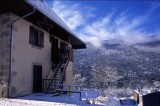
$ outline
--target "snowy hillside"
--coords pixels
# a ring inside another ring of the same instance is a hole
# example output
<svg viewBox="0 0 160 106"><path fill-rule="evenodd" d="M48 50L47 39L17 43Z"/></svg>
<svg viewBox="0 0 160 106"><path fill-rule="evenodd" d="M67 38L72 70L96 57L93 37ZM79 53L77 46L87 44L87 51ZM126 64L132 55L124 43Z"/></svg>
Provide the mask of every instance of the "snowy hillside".
<svg viewBox="0 0 160 106"><path fill-rule="evenodd" d="M147 86L149 87L153 86L154 81L160 81L160 64L159 66L160 60L160 41L151 42L147 43L135 44L130 44L125 42L121 40L107 40L103 42L103 47L95 47L88 43L87 45L87 49L81 50L76 50L75 53L75 64L74 66L75 74L80 73L82 77L84 80L85 84L83 83L86 87L92 87L97 86L99 87L97 82L96 77L100 78L97 73L93 72L100 71L103 75L102 71L105 71L105 73L110 73L114 72L117 74L112 75L115 79L115 81L110 81L110 77L108 82L106 77L105 79L103 79L106 83L106 85L115 85L119 87L129 87L134 88ZM95 66L97 67L99 68L95 68ZM108 75L103 76L104 77Z"/></svg>

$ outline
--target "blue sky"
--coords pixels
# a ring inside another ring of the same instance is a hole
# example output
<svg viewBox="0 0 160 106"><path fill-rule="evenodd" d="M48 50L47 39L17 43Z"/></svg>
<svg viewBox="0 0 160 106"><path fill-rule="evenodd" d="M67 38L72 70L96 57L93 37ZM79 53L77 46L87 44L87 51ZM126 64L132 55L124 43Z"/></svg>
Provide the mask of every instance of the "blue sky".
<svg viewBox="0 0 160 106"><path fill-rule="evenodd" d="M112 0L114 1L107 0L109 1L101 0L103 1L93 0L57 0L53 1L49 0L46 0L47 2L51 7L62 19L73 31L75 34L83 40L86 41L93 43L96 46L100 46L102 41L115 38L122 39L130 43L147 42L155 40L160 40L160 1L141 1L135 0L137 1L118 1ZM149 37L151 36L156 36L154 37Z"/></svg>

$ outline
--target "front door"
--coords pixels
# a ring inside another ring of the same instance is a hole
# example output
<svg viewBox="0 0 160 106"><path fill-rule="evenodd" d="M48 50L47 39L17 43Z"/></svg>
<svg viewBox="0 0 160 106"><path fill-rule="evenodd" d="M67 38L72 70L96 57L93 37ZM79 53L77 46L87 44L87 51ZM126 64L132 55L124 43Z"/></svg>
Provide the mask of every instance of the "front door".
<svg viewBox="0 0 160 106"><path fill-rule="evenodd" d="M33 91L34 93L39 92L43 91L42 90L42 66L40 65L34 65L33 68Z"/></svg>

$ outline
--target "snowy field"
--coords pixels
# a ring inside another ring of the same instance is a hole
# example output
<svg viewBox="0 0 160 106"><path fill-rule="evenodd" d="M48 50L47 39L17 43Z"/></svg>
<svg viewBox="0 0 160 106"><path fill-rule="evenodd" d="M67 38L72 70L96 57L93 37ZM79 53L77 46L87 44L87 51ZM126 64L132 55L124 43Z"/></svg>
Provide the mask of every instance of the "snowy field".
<svg viewBox="0 0 160 106"><path fill-rule="evenodd" d="M79 98L79 94L74 94L71 96L61 95L63 96L53 96L50 94L39 93L30 95L23 97L16 98L12 99L7 99L1 98L0 101L0 106L121 106L119 100L114 97L110 95L104 96L106 97L100 96L96 99L96 100L95 104L90 104L85 101L88 100L92 102L92 100L93 100L97 97L98 93L97 91L83 91L82 94L82 99L80 102ZM134 105L122 105L125 106L136 106Z"/></svg>

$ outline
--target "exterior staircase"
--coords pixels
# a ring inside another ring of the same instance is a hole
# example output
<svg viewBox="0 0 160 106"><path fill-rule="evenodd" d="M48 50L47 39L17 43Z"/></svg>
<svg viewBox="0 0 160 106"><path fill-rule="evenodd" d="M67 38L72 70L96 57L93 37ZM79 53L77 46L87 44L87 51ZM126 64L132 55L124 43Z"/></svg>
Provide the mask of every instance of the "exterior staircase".
<svg viewBox="0 0 160 106"><path fill-rule="evenodd" d="M81 101L81 87L80 85L68 84L63 84L64 79L65 81L65 76L67 65L68 67L69 60L67 57L66 59L62 59L52 70L51 69L46 78L47 79L43 79L43 84L44 84L43 86L45 93L50 93L54 95L52 96L57 96L61 94L65 94L69 93L69 95L72 93L78 93L80 94L80 98L79 98ZM45 88L44 86L45 84ZM67 88L69 89L66 89Z"/></svg>
<svg viewBox="0 0 160 106"><path fill-rule="evenodd" d="M65 74L67 66L69 62L69 59L67 58L64 59L62 59L57 65L53 70L52 68L52 74L49 74L51 78L52 79L46 79L47 84L46 85L45 93L50 93L57 94L56 88L57 89L63 88L59 86L59 84L63 84L63 82L65 79Z"/></svg>

